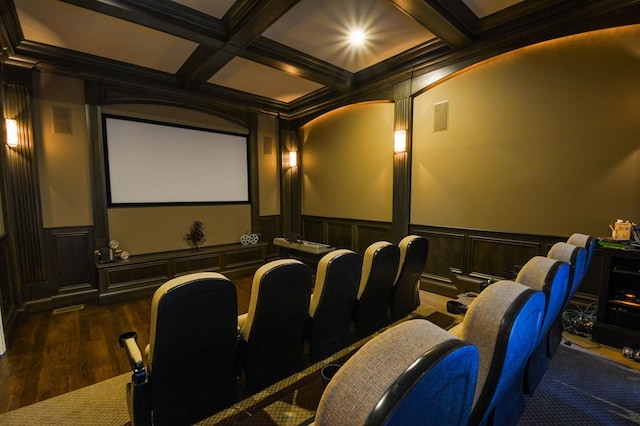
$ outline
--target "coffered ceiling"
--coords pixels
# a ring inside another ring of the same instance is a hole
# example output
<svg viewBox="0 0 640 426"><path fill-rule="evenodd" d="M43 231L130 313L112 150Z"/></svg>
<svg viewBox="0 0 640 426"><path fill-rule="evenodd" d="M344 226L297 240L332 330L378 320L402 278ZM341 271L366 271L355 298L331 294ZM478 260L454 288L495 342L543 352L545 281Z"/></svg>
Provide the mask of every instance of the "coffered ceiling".
<svg viewBox="0 0 640 426"><path fill-rule="evenodd" d="M640 1L582 0L168 0L1 0L3 61L7 64L65 73L91 80L151 93L160 90L200 102L211 102L213 109L262 111L295 118L355 101L376 98L399 82L445 68L451 71L518 47L560 36L611 26L640 22ZM349 33L354 30L361 30L365 41L359 47L349 43Z"/></svg>

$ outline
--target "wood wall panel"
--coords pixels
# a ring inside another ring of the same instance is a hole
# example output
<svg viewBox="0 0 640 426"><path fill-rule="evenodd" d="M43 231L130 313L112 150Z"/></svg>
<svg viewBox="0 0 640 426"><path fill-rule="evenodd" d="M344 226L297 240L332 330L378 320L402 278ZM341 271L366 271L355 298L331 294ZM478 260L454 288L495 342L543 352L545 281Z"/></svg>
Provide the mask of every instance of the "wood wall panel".
<svg viewBox="0 0 640 426"><path fill-rule="evenodd" d="M464 262L464 234L460 233L429 231L422 232L414 232L414 234L419 235L427 239L429 244L427 263L425 267L425 276L430 280L439 283L451 284L450 268L462 269Z"/></svg>
<svg viewBox="0 0 640 426"><path fill-rule="evenodd" d="M9 239L6 235L0 238L0 302L2 310L2 318L5 334L8 338L12 333L14 327L16 315L17 303L16 299L17 295L17 284L11 272L11 268L9 244Z"/></svg>
<svg viewBox="0 0 640 426"><path fill-rule="evenodd" d="M279 251L277 247L273 245L273 238L280 237L283 235L282 228L281 216L277 215L272 216L260 216L259 230L260 241L268 243L267 252L267 257L271 258L279 256Z"/></svg>
<svg viewBox="0 0 640 426"><path fill-rule="evenodd" d="M429 242L429 252L425 272L422 277L421 288L451 297L469 288L461 288L461 283L479 282L484 280L504 278L506 270L514 272L532 257L538 255L546 256L548 251L555 242L566 241L567 237L557 236L543 236L523 234L510 234L475 230L411 225L410 233L424 236Z"/></svg>
<svg viewBox="0 0 640 426"><path fill-rule="evenodd" d="M343 222L327 221L326 226L327 230L326 235L326 243L338 248L349 248L353 247L353 239L352 224Z"/></svg>
<svg viewBox="0 0 640 426"><path fill-rule="evenodd" d="M302 216L302 222L303 238L307 240L320 242L328 244L338 248L346 248L362 254L370 244L382 240L391 241L392 235L391 224L386 222L378 222L331 218L312 216Z"/></svg>
<svg viewBox="0 0 640 426"><path fill-rule="evenodd" d="M45 238L47 249L47 254L52 292L52 296L70 292L82 291L97 288L95 277L95 272L93 250L93 233L91 227L76 227L72 228L50 228L45 230Z"/></svg>
<svg viewBox="0 0 640 426"><path fill-rule="evenodd" d="M310 241L326 243L329 244L328 237L325 233L325 220L319 218L303 217L302 220L302 234L305 239Z"/></svg>
<svg viewBox="0 0 640 426"><path fill-rule="evenodd" d="M529 259L538 254L544 253L545 256L547 252L541 250L542 244L535 241L513 240L509 239L491 238L471 235L469 238L470 252L469 267L470 273L480 273L500 277L506 277L510 273L517 272Z"/></svg>

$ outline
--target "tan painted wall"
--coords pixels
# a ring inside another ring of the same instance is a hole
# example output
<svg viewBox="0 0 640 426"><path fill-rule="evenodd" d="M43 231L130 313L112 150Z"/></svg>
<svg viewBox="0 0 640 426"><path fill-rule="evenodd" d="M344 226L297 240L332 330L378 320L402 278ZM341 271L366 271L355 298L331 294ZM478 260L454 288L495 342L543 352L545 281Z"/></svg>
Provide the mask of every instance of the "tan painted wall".
<svg viewBox="0 0 640 426"><path fill-rule="evenodd" d="M45 73L35 73L34 82L34 96L35 138L42 143L36 145L36 154L38 158L38 169L40 185L43 224L45 228L91 225L93 221L91 199L89 156L89 150L84 101L84 88L82 80ZM71 120L71 133L55 133L53 125L53 106L69 110Z"/></svg>
<svg viewBox="0 0 640 426"><path fill-rule="evenodd" d="M302 214L332 217L381 221L392 221L394 104L390 103L368 103L344 107L326 114L304 126L300 164L302 175Z"/></svg>
<svg viewBox="0 0 640 426"><path fill-rule="evenodd" d="M128 208L112 208L108 210L108 217L110 229L110 238L119 242L120 248L134 254L151 253L155 252L187 249L191 246L185 237L194 221L199 219L204 225L205 240L201 243L202 247L214 245L239 242L240 236L246 232L251 232L251 210L250 205L238 205L188 206L154 207Z"/></svg>
<svg viewBox="0 0 640 426"><path fill-rule="evenodd" d="M280 214L280 172L278 164L279 143L277 121L275 117L264 115L259 115L258 126L258 162L259 180L260 184L259 189L260 215L263 216L276 215Z"/></svg>
<svg viewBox="0 0 640 426"><path fill-rule="evenodd" d="M585 34L528 47L499 57L460 73L418 96L414 103L413 165L411 223L549 235L566 235L578 231L601 235L609 234L608 225L618 218L640 221L640 26L636 26ZM433 132L434 103L449 101L448 131Z"/></svg>

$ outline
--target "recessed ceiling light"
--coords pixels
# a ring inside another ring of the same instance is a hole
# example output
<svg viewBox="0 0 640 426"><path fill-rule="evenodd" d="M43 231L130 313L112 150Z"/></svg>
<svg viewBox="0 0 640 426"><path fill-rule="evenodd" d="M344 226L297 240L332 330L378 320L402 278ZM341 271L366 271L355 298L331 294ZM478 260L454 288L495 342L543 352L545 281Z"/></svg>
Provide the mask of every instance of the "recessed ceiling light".
<svg viewBox="0 0 640 426"><path fill-rule="evenodd" d="M352 45L356 46L360 46L364 44L366 39L365 34L362 30L358 29L354 29L356 30L352 30L349 34L349 41Z"/></svg>

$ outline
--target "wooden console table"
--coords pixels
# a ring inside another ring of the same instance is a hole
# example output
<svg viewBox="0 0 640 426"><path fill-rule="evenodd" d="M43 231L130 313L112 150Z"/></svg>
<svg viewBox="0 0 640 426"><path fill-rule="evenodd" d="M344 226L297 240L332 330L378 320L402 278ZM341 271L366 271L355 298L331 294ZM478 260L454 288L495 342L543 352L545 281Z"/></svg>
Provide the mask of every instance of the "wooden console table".
<svg viewBox="0 0 640 426"><path fill-rule="evenodd" d="M97 264L99 285L99 297L100 303L109 303L152 294L158 287L169 279L190 273L199 272L219 272L230 278L252 274L255 270L266 262L268 243L261 242L253 245L230 244L193 249L131 256L129 259Z"/></svg>

